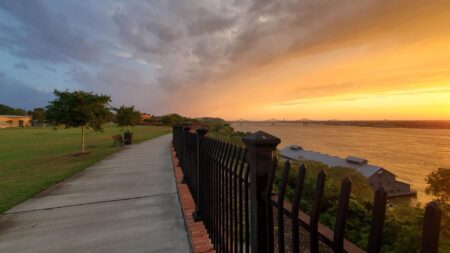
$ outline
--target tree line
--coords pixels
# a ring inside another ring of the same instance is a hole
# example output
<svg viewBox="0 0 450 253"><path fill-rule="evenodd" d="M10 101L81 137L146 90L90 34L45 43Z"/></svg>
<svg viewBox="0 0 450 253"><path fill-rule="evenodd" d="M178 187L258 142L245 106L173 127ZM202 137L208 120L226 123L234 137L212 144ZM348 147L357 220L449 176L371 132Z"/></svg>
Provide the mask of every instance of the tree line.
<svg viewBox="0 0 450 253"><path fill-rule="evenodd" d="M44 123L55 126L63 125L66 128L77 127L81 127L81 137L82 139L81 152L85 154L85 132L87 128L90 131L101 131L104 124L110 122L114 122L122 129L125 127L134 126L140 122L140 112L134 109L134 106L127 106L123 105L117 108L110 105L111 97L103 94L94 94L93 92L77 91L62 91L54 90L55 98L44 108L40 107L29 111L19 108L14 108L6 105L0 104L0 114L5 115L27 115L32 117L33 125L39 125Z"/></svg>
<svg viewBox="0 0 450 253"><path fill-rule="evenodd" d="M209 132L211 136L234 142L238 144L245 133L236 132L227 122L219 118L188 118L175 113L159 116L154 116L141 122L141 113L132 106L126 106L114 107L110 105L111 101L111 97L106 95L83 91L64 91L54 90L55 99L51 101L45 108L36 108L28 112L19 108L14 108L4 105L0 105L0 114L17 115L28 115L32 117L33 125L40 125L44 123L53 126L63 126L67 128L77 127L81 127L81 152L85 154L85 131L93 132L98 131L102 131L102 127L105 123L114 122L123 130L129 131L129 127L142 123L154 125L170 126L187 122L203 124L209 128Z"/></svg>
<svg viewBox="0 0 450 253"><path fill-rule="evenodd" d="M45 109L41 107L35 108L33 110L29 110L27 111L21 108L14 108L4 104L0 104L0 115L9 115L22 116L26 115L27 116L31 116L34 123L36 124L40 124L44 123L45 119Z"/></svg>

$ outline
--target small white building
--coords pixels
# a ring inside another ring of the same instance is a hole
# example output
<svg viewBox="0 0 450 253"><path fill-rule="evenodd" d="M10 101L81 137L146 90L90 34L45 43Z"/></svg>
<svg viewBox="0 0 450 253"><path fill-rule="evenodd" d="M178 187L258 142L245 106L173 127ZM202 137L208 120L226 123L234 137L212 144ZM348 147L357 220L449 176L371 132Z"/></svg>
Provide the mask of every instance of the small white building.
<svg viewBox="0 0 450 253"><path fill-rule="evenodd" d="M415 191L411 190L410 185L397 179L396 180L396 175L381 167L369 164L367 160L365 159L349 156L344 159L336 156L332 156L312 151L303 150L302 147L295 145L290 145L280 150L280 154L283 158L291 160L311 160L320 162L332 167L342 167L354 169L366 177L369 183L374 190L378 189L382 185L388 193L388 197L395 197L416 195Z"/></svg>

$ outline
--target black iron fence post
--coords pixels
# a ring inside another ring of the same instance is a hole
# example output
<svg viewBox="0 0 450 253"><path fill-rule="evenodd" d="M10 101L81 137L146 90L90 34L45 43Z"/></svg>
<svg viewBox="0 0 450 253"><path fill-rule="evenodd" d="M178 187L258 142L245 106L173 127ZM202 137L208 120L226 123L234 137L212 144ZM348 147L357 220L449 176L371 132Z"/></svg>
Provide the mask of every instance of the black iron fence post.
<svg viewBox="0 0 450 253"><path fill-rule="evenodd" d="M433 201L426 205L425 210L424 223L422 233L421 253L437 253L438 251L439 243L440 227L442 212L438 205L437 201Z"/></svg>
<svg viewBox="0 0 450 253"><path fill-rule="evenodd" d="M176 143L175 145L176 141L176 127L174 124L172 127L172 144L174 148L175 150L176 148Z"/></svg>
<svg viewBox="0 0 450 253"><path fill-rule="evenodd" d="M181 126L179 125L174 125L173 128L173 139L172 143L176 153L176 156L178 159L180 163L180 137L181 139L180 132Z"/></svg>
<svg viewBox="0 0 450 253"><path fill-rule="evenodd" d="M248 150L248 161L250 168L250 192L251 214L251 253L270 253L274 251L273 218L273 213L271 203L270 196L266 191L271 191L271 176L274 170L275 152L277 146L280 142L280 139L264 132L260 131L246 136L242 139Z"/></svg>
<svg viewBox="0 0 450 253"><path fill-rule="evenodd" d="M196 146L197 151L196 153L197 155L196 160L197 158L196 169L196 180L197 184L196 189L196 200L197 200L194 213L193 212L193 217L194 221L199 221L202 219L201 216L201 206L200 208L201 203L200 192L202 183L200 179L200 166L202 166L201 161L200 152L200 146L202 139L203 135L204 137L208 131L208 129L203 127L196 129L197 136L196 137L197 141Z"/></svg>
<svg viewBox="0 0 450 253"><path fill-rule="evenodd" d="M183 139L183 157L182 164L183 176L182 183L187 183L187 154L187 144L188 132L189 132L191 128L189 125L185 125L182 127Z"/></svg>
<svg viewBox="0 0 450 253"><path fill-rule="evenodd" d="M179 160L179 165L181 166L181 152L182 134L182 126L180 125L176 125L177 138L176 145L177 145L176 148L177 157Z"/></svg>
<svg viewBox="0 0 450 253"><path fill-rule="evenodd" d="M184 168L182 168L183 164L184 154L184 132L183 127L184 126L180 125L178 127L179 138L178 136L179 142L179 156L178 154L179 161L179 165L183 171Z"/></svg>

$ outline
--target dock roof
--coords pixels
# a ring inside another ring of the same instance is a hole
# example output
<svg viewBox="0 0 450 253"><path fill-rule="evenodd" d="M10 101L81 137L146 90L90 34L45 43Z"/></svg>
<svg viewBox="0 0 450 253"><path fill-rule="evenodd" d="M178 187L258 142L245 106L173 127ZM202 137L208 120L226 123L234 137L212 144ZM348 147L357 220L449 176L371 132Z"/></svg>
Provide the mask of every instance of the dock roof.
<svg viewBox="0 0 450 253"><path fill-rule="evenodd" d="M290 145L280 150L280 153L283 157L294 160L312 160L316 161L321 162L331 167L343 167L350 168L354 169L362 174L367 178L371 176L379 171L386 171L381 167L377 166L368 164L368 161L364 159L351 156L346 159L317 152L300 149L292 149Z"/></svg>

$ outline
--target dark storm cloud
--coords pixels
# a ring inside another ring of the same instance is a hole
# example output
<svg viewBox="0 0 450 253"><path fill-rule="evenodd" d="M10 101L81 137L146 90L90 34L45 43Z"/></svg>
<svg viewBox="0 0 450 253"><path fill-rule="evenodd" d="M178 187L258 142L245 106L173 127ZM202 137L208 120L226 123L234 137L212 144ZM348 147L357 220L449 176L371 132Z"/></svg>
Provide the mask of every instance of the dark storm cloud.
<svg viewBox="0 0 450 253"><path fill-rule="evenodd" d="M21 108L29 110L37 107L41 107L46 106L48 101L52 100L53 96L51 93L41 91L33 87L27 85L19 81L9 77L3 72L0 72L0 103L15 107Z"/></svg>
<svg viewBox="0 0 450 253"><path fill-rule="evenodd" d="M233 15L225 16L221 13L214 13L201 7L187 25L186 28L190 36L197 36L208 35L225 30L233 25L236 21L237 17Z"/></svg>
<svg viewBox="0 0 450 253"><path fill-rule="evenodd" d="M119 28L119 38L133 56L161 66L156 79L161 86L171 90L177 86L183 87L187 86L196 87L203 82L222 79L234 73L267 64L294 53L311 52L321 53L343 47L373 43L371 39L382 34L385 39L399 39L407 29L403 28L411 22L421 18L421 3L417 1L397 1L380 4L376 1L367 0L357 1L254 1L175 1L135 2L124 4L115 11L114 20ZM440 3L425 7L436 8Z"/></svg>
<svg viewBox="0 0 450 253"><path fill-rule="evenodd" d="M25 58L43 60L53 63L75 61L88 63L99 60L100 55L109 55L117 50L113 45L118 45L120 49L118 53L139 61L145 61L153 70L157 65L157 71L153 71L153 80L169 91L177 90L176 87L196 87L205 82L220 79L232 72L269 63L289 53L303 50L323 44L331 38L345 40L349 31L356 32L377 19L365 21L362 16L376 13L379 8L373 1L343 2L311 1L196 1L175 0L171 1L127 1L107 2L114 6L104 6L112 11L103 18L115 25L117 34L110 34L110 42L93 43L94 35L87 32L75 30L70 24L65 15L49 8L43 1L0 1L0 7L19 22L20 26L0 24L0 47L18 56ZM109 66L107 62L103 61L99 64L98 71Z"/></svg>
<svg viewBox="0 0 450 253"><path fill-rule="evenodd" d="M88 41L83 33L72 29L63 14L53 13L46 7L43 1L0 1L0 8L14 18L20 25L6 24L0 24L0 48L6 49L11 53L22 58L42 60L55 63L73 61L92 62L96 60L98 56L99 50L96 45Z"/></svg>
<svg viewBox="0 0 450 253"><path fill-rule="evenodd" d="M45 63L43 68L46 74L59 72L52 69L73 69L61 75L70 81L67 88L83 88L110 94L122 101L134 97L133 102L140 106L161 101L160 107L164 108L174 93L180 100L188 99L185 93L203 89L205 85L215 86L221 81L295 55L300 59L307 54L319 54L341 48L372 44L381 33L380 39L399 40L409 23L427 19L421 13L430 13L445 1L438 1L424 5L418 1L392 1L380 3L373 0L349 1L312 1L292 0L288 1L252 0L230 1L212 0L127 1L123 0L105 1L62 2L53 1L0 1L0 10L8 15L0 20L0 49L22 58L34 70L33 60L38 60L36 64ZM58 63L63 63L64 67L54 68ZM240 85L230 81L229 86ZM4 21L9 17L11 22Z"/></svg>
<svg viewBox="0 0 450 253"><path fill-rule="evenodd" d="M170 1L166 2L136 2L125 4L116 10L113 18L119 29L119 36L123 44L134 57L144 59L149 62L156 63L162 67L158 72L157 83L171 91L175 86L197 86L203 82L220 78L231 71L238 71L268 63L292 52L296 52L325 44L332 36L346 40L350 37L349 31L356 33L373 24L377 19L363 21L363 16L369 13L375 13L383 7L377 7L374 1L342 2L316 1L241 1L232 2L219 1Z"/></svg>
<svg viewBox="0 0 450 253"><path fill-rule="evenodd" d="M28 65L23 62L21 62L19 63L14 65L14 68L17 69L27 70L29 69Z"/></svg>

